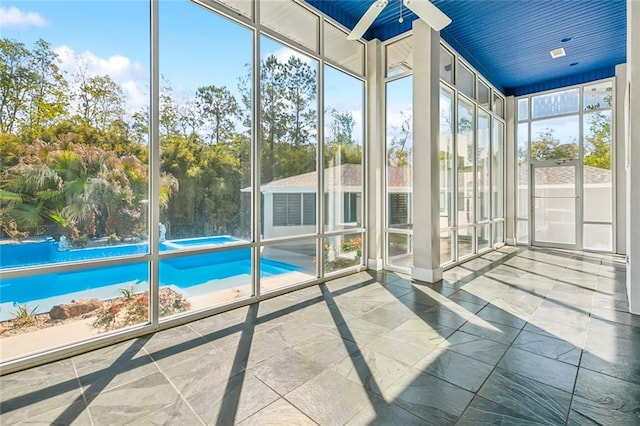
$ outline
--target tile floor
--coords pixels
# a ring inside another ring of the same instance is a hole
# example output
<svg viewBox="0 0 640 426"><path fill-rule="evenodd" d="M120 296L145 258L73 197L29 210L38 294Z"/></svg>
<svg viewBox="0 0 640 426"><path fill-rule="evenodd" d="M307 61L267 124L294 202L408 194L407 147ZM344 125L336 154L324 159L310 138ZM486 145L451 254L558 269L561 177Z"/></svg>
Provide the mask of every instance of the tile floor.
<svg viewBox="0 0 640 426"><path fill-rule="evenodd" d="M640 424L640 318L626 312L624 264L620 258L585 253L506 247L447 271L441 284L429 285L414 283L400 274L363 272L152 335L32 369L1 377L0 424L167 424L171 425L226 424L257 425L274 424L319 425L364 424L420 425L427 424Z"/></svg>

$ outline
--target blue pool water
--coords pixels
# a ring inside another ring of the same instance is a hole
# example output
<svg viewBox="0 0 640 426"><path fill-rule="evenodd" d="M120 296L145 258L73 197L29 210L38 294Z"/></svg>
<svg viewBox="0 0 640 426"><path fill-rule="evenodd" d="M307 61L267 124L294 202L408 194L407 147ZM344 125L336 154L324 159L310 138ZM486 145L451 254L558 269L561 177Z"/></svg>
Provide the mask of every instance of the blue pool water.
<svg viewBox="0 0 640 426"><path fill-rule="evenodd" d="M117 289L134 284L139 292L148 289L148 266L146 262L132 264L98 268L88 270L53 273L30 277L0 280L0 308L10 306L48 299L65 299L64 303L71 302L70 295L77 294L76 298L109 298L118 296ZM251 261L251 248L240 248L226 251L188 256L163 260L159 264L160 287L171 286L188 296L190 288L206 284L211 291L250 283ZM146 245L137 245L84 249L56 253L67 260L79 260L106 256L97 256L101 249L122 254L145 252ZM268 277L298 270L296 266L270 260L261 259L261 277ZM192 247L199 245L227 244L238 240L229 237L214 237L205 239L177 240L167 243ZM37 311L47 311L52 307L45 303ZM5 317L4 312L0 312L0 316Z"/></svg>

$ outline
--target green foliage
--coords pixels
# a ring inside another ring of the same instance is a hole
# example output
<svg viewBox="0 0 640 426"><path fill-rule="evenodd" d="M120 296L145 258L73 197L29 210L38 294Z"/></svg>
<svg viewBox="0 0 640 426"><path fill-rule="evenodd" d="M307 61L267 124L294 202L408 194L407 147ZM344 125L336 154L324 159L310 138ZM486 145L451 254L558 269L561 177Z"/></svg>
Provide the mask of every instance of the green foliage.
<svg viewBox="0 0 640 426"><path fill-rule="evenodd" d="M600 112L588 115L588 120L589 132L585 138L584 155L584 164L588 166L609 170L611 170L611 139L612 135L611 130L611 116Z"/></svg>
<svg viewBox="0 0 640 426"><path fill-rule="evenodd" d="M549 160L570 159L578 157L578 145L576 141L568 143L561 144L559 139L555 135L554 129L548 128L536 134L531 144L531 156L532 160Z"/></svg>
<svg viewBox="0 0 640 426"><path fill-rule="evenodd" d="M137 283L132 283L129 288L120 288L119 290L125 299L130 300L135 296L136 284Z"/></svg>
<svg viewBox="0 0 640 426"><path fill-rule="evenodd" d="M18 304L16 309L13 313L17 325L21 326L24 325L28 325L34 323L37 319L35 313L40 305L36 305L34 308L29 308L27 304L21 305Z"/></svg>

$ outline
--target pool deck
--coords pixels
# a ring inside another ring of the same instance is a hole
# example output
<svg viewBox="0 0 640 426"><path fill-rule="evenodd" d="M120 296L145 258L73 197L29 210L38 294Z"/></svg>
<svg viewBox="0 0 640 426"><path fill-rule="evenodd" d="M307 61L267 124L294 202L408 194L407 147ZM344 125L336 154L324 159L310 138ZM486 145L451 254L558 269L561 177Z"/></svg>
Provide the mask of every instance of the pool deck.
<svg viewBox="0 0 640 426"><path fill-rule="evenodd" d="M98 330L92 327L93 318L87 318L58 325L26 333L4 337L0 337L0 360L4 361L42 351L79 342L100 334ZM238 299L251 297L251 289L249 285L227 288L187 298L191 305L191 311L209 308L226 304ZM314 276L300 272L293 272L261 280L261 291L264 293L314 279Z"/></svg>

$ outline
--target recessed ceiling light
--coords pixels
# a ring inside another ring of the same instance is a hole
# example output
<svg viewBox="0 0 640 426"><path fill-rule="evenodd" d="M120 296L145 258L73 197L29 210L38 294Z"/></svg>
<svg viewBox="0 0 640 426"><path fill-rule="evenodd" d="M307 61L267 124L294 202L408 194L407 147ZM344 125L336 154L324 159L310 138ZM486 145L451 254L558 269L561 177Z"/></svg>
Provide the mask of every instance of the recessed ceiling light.
<svg viewBox="0 0 640 426"><path fill-rule="evenodd" d="M568 65L572 67L577 65L580 63L578 62L574 62L572 63L571 63Z"/></svg>
<svg viewBox="0 0 640 426"><path fill-rule="evenodd" d="M562 39L561 42L567 42L572 40L572 37L566 37Z"/></svg>
<svg viewBox="0 0 640 426"><path fill-rule="evenodd" d="M566 56L566 52L565 52L564 48L558 48L551 51L550 50L551 57L554 59Z"/></svg>

